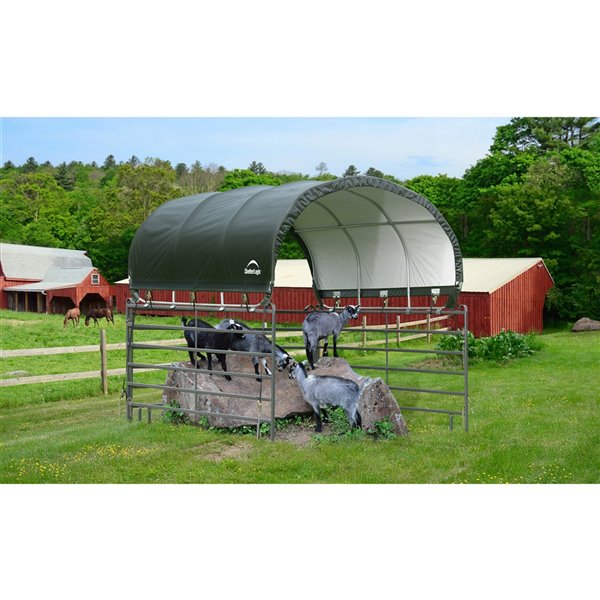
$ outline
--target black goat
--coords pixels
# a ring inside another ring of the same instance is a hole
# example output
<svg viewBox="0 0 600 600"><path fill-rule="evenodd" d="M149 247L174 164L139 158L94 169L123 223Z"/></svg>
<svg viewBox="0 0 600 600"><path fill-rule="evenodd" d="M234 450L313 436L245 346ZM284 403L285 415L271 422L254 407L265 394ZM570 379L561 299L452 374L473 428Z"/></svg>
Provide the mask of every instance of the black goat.
<svg viewBox="0 0 600 600"><path fill-rule="evenodd" d="M198 367L198 358L207 360L208 371L212 371L212 354L214 354L221 365L224 372L227 373L226 356L224 353L216 352L210 352L210 350L230 350L235 340L245 338L245 333L237 333L244 329L234 321L230 319L230 324L222 330L217 329L208 323L200 319L188 319L183 316L181 320L184 327L192 327L204 329L209 329L213 331L184 330L184 336L188 345L190 360L193 366ZM205 349L206 353L206 357L203 356L198 349ZM226 380L231 381L230 375L225 375Z"/></svg>
<svg viewBox="0 0 600 600"><path fill-rule="evenodd" d="M265 335L256 333L248 334L243 338L235 338L231 348L234 350L259 353L271 353L271 342ZM277 369L282 372L293 359L281 346L275 344L275 353ZM252 361L257 378L257 381L262 381L259 372L259 357L252 355ZM260 356L260 360L267 375L271 375L266 358ZM225 319L217 325L217 329L226 329L230 323L231 319ZM252 330L249 326L240 321L234 321L245 330Z"/></svg>

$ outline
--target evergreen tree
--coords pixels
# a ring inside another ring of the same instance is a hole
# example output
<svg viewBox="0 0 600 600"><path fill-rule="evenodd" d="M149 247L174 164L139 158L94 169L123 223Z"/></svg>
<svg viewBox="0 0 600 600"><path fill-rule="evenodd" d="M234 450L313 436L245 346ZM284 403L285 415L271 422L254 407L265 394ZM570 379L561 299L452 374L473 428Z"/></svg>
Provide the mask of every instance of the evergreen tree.
<svg viewBox="0 0 600 600"><path fill-rule="evenodd" d="M188 170L186 164L184 163L178 163L175 168L175 171L177 180L181 180L182 179L188 174Z"/></svg>
<svg viewBox="0 0 600 600"><path fill-rule="evenodd" d="M263 175L267 173L267 169L265 167L262 162L251 161L253 162L248 167L249 170L258 175Z"/></svg>
<svg viewBox="0 0 600 600"><path fill-rule="evenodd" d="M73 190L75 186L75 177L70 171L67 166L65 162L62 162L57 168L55 172L54 177L57 182L64 190L69 191Z"/></svg>
<svg viewBox="0 0 600 600"><path fill-rule="evenodd" d="M101 168L107 171L113 169L117 166L114 155L110 154L106 158Z"/></svg>
<svg viewBox="0 0 600 600"><path fill-rule="evenodd" d="M384 178L384 173L381 171L372 167L371 167L364 173L368 176L371 176L380 178Z"/></svg>
<svg viewBox="0 0 600 600"><path fill-rule="evenodd" d="M30 173L34 172L38 170L39 166L37 162L34 157L29 157L26 162L21 168L22 173Z"/></svg>
<svg viewBox="0 0 600 600"><path fill-rule="evenodd" d="M344 177L355 176L359 175L361 171L358 171L354 165L349 165L348 167L343 174Z"/></svg>

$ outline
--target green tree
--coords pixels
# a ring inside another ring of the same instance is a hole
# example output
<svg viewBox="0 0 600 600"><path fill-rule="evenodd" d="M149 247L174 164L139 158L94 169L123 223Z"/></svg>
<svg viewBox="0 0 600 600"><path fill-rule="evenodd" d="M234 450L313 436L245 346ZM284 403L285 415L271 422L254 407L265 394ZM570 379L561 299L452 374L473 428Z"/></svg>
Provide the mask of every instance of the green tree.
<svg viewBox="0 0 600 600"><path fill-rule="evenodd" d="M166 161L156 161L153 165L143 163L136 167L126 163L118 167L116 175L106 190L104 202L93 209L89 217L90 249L89 254L94 263L109 280L113 281L126 275L129 246L137 229L150 214L162 203L179 196L179 190L175 184L175 172Z"/></svg>
<svg viewBox="0 0 600 600"><path fill-rule="evenodd" d="M42 172L26 173L16 171L10 176L0 181L0 193L3 199L0 208L0 238L8 242L55 247L72 247L78 225L74 213L72 201L66 191L59 185L51 174Z"/></svg>
<svg viewBox="0 0 600 600"><path fill-rule="evenodd" d="M37 162L34 157L29 157L23 166L21 167L21 171L24 173L30 173L34 172L38 170L39 166Z"/></svg>
<svg viewBox="0 0 600 600"><path fill-rule="evenodd" d="M357 170L355 166L355 165L350 164L343 174L343 177L356 176L360 174L360 171Z"/></svg>
<svg viewBox="0 0 600 600"><path fill-rule="evenodd" d="M65 162L63 162L55 169L54 177L57 182L64 190L69 191L74 189L75 185L75 177L74 173L70 171Z"/></svg>
<svg viewBox="0 0 600 600"><path fill-rule="evenodd" d="M117 166L114 155L110 154L106 158L102 166L102 168L106 171L113 169Z"/></svg>
<svg viewBox="0 0 600 600"><path fill-rule="evenodd" d="M384 178L384 173L381 171L373 167L369 167L365 173L365 175L370 176L381 178Z"/></svg>
<svg viewBox="0 0 600 600"><path fill-rule="evenodd" d="M491 150L493 154L497 151L509 153L514 153L532 150L539 154L543 154L549 151L563 149L567 147L578 147L585 148L593 138L594 134L600 130L600 122L598 118L592 117L522 117L511 119L509 124L498 128Z"/></svg>
<svg viewBox="0 0 600 600"><path fill-rule="evenodd" d="M253 162L249 165L248 170L249 170L258 175L263 175L267 173L267 169L265 167L262 162L251 161Z"/></svg>
<svg viewBox="0 0 600 600"><path fill-rule="evenodd" d="M248 169L235 169L226 175L219 189L221 191L243 187L259 185L267 185L276 186L281 184L281 180L272 174L265 174L259 175Z"/></svg>
<svg viewBox="0 0 600 600"><path fill-rule="evenodd" d="M178 181L182 180L189 172L187 167L185 163L178 163L175 168L176 177Z"/></svg>
<svg viewBox="0 0 600 600"><path fill-rule="evenodd" d="M411 190L423 195L437 207L453 229L460 241L460 233L462 229L465 216L463 202L463 180L456 178L451 178L444 174L435 176L427 175L418 176L405 182L404 185Z"/></svg>

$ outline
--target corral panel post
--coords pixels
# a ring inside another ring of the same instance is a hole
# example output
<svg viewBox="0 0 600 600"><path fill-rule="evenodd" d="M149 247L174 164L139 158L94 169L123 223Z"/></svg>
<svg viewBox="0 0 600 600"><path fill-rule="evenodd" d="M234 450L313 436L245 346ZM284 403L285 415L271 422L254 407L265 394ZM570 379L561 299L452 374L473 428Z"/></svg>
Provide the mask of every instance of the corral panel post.
<svg viewBox="0 0 600 600"><path fill-rule="evenodd" d="M101 377L103 392L105 396L108 395L108 384L107 361L106 334L106 329L100 329L100 344L101 366Z"/></svg>
<svg viewBox="0 0 600 600"><path fill-rule="evenodd" d="M271 416L270 433L271 441L274 441L275 437L275 417L276 409L275 405L276 399L276 380L275 373L277 369L276 348L276 308L274 304L271 304L271 367L272 371L271 384Z"/></svg>
<svg viewBox="0 0 600 600"><path fill-rule="evenodd" d="M466 305L463 305L462 308L464 312L463 342L463 360L464 382L464 396L463 419L465 431L468 431L468 413L469 409L468 386L468 309Z"/></svg>
<svg viewBox="0 0 600 600"><path fill-rule="evenodd" d="M134 306L127 302L126 307L126 406L127 410L126 412L128 420L132 421L132 408L130 404L132 400L133 390L132 386L133 378L133 369L131 365L133 362L133 347L132 349L133 336Z"/></svg>

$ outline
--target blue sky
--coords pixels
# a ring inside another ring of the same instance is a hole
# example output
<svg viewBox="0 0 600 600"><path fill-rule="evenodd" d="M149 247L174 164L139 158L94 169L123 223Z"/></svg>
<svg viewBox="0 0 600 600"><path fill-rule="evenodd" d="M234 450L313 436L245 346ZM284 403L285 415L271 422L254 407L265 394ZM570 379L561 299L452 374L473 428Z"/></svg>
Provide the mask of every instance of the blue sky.
<svg viewBox="0 0 600 600"><path fill-rule="evenodd" d="M316 165L324 161L332 174L341 175L351 163L362 173L372 166L402 180L423 174L443 174L459 177L488 151L497 127L508 122L510 118L473 117L349 118L281 117L133 118L129 117L77 118L2 118L1 164L9 160L18 165L23 164L31 155L40 163L48 161L55 165L74 160L101 164L109 154L113 154L117 161L124 161L134 155L143 160L148 157L190 164L197 160L206 165L212 163L230 168L245 168L254 160L261 162L271 171L297 171L311 175L316 174Z"/></svg>

